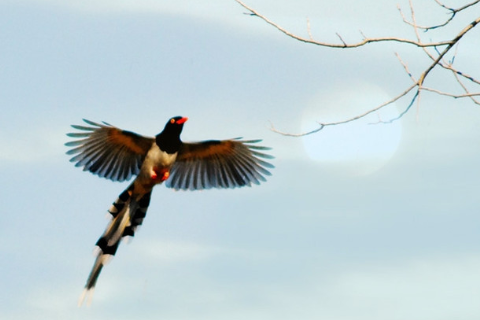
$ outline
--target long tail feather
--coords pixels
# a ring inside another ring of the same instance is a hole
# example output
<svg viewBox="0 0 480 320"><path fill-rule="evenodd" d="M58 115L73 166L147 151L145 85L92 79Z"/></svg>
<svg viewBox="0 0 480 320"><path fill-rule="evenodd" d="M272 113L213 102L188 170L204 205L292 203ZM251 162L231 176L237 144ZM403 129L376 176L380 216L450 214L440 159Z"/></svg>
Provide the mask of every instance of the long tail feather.
<svg viewBox="0 0 480 320"><path fill-rule="evenodd" d="M112 216L112 220L107 227L104 233L98 240L96 244L99 250L93 267L88 278L83 292L77 305L81 306L86 299L88 305L90 305L96 283L103 267L109 261L111 257L115 255L121 240L125 236L129 236L133 237L137 228L141 225L145 217L150 201L151 192L144 195L134 200L130 194L130 187L124 191L110 207L109 212Z"/></svg>
<svg viewBox="0 0 480 320"><path fill-rule="evenodd" d="M106 254L99 253L96 258L95 263L88 278L87 282L83 291L79 299L78 304L79 308L86 299L88 307L92 303L93 294L96 282L104 265L108 262L110 256Z"/></svg>

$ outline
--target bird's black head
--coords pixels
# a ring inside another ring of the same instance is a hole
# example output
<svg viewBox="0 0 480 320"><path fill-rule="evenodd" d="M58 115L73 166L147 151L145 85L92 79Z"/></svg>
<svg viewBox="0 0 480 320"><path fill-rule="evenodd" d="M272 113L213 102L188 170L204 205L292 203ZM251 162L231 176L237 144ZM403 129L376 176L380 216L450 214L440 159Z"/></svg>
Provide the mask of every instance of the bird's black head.
<svg viewBox="0 0 480 320"><path fill-rule="evenodd" d="M170 119L166 124L164 129L161 133L156 136L156 142L160 149L170 154L176 153L180 148L182 143L180 139L180 135L182 131L184 123L189 119L185 117L178 116Z"/></svg>

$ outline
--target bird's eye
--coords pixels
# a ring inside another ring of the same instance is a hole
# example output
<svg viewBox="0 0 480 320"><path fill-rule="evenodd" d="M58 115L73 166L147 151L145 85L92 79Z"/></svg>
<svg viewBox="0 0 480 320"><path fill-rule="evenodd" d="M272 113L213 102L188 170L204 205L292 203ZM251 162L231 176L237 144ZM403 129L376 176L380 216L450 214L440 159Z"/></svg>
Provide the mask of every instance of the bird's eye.
<svg viewBox="0 0 480 320"><path fill-rule="evenodd" d="M173 123L171 124L175 123L175 119L172 118L170 121L170 123Z"/></svg>

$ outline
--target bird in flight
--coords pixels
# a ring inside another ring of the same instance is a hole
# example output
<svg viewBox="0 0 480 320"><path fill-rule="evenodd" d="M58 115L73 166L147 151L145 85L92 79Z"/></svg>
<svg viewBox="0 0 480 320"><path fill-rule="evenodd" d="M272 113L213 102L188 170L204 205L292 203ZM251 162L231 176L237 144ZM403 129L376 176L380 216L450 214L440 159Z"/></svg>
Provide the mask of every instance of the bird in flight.
<svg viewBox="0 0 480 320"><path fill-rule="evenodd" d="M96 243L98 250L96 259L79 301L79 307L87 297L90 304L97 280L102 269L110 257L114 256L122 238L128 236L133 237L137 228L144 220L149 205L153 187L164 182L168 188L179 190L198 190L214 188L231 188L248 186L262 182L270 173L267 168L274 168L267 160L274 157L263 152L271 148L255 145L262 140L241 140L240 138L228 140L211 140L191 143L181 142L180 135L187 118L178 116L168 120L163 131L154 137L146 137L133 132L120 129L105 122L100 124L87 120L83 120L87 125L71 125L79 131L66 135L76 140L65 143L71 149L66 153L73 156L70 161L83 170L114 181L124 181L136 176L133 182L121 193L108 210L112 218L105 231Z"/></svg>

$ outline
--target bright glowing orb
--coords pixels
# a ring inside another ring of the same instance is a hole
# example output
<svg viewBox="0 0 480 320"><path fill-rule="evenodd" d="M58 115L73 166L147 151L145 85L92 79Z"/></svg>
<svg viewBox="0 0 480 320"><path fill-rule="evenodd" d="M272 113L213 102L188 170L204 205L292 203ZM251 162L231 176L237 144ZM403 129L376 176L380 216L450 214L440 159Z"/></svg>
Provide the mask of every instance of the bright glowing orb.
<svg viewBox="0 0 480 320"><path fill-rule="evenodd" d="M383 167L392 157L398 148L402 133L401 121L395 121L389 124L377 123L381 120L387 121L400 115L394 105L390 105L363 118L344 124L333 126L328 126L319 132L302 138L306 152L313 159L321 162L326 165L330 164L333 168L349 174L364 175L372 173ZM332 122L346 119L371 109L390 99L386 93L374 85L354 83L356 84L345 84L340 87L332 87L318 94L309 104L303 113L302 124L302 131L309 131L316 128L316 121L323 122Z"/></svg>

